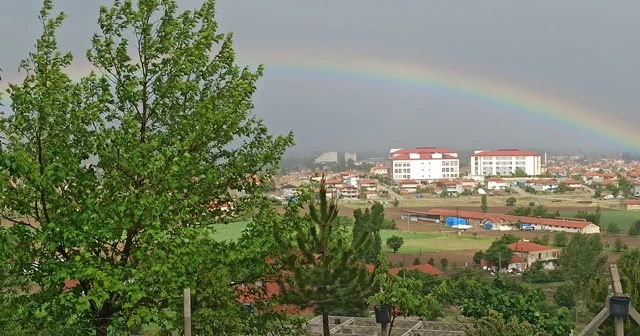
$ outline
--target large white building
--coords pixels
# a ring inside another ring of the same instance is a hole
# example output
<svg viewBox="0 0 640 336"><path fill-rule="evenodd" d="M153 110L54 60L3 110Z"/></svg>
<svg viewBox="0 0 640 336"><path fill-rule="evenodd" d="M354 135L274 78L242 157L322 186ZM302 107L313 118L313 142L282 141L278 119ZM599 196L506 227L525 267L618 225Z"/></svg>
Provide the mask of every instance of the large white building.
<svg viewBox="0 0 640 336"><path fill-rule="evenodd" d="M522 169L527 175L531 176L540 175L542 171L541 155L537 153L515 149L500 149L498 150L489 150L475 151L471 158L471 175L478 176L487 176L492 175L509 176L515 173L517 169Z"/></svg>
<svg viewBox="0 0 640 336"><path fill-rule="evenodd" d="M317 163L333 163L338 162L338 153L336 152L326 152L321 154L316 158L314 162Z"/></svg>
<svg viewBox="0 0 640 336"><path fill-rule="evenodd" d="M457 152L451 150L433 147L418 147L410 149L391 149L388 161L388 177L395 181L409 180L422 181L430 181L442 179L459 178L459 161Z"/></svg>

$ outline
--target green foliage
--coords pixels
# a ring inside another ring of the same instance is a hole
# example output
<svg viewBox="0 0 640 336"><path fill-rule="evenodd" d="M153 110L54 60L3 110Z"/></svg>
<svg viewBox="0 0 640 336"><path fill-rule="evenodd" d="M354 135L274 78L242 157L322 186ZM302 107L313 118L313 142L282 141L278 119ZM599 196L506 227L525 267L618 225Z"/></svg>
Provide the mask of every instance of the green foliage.
<svg viewBox="0 0 640 336"><path fill-rule="evenodd" d="M640 220L637 220L629 229L628 234L633 237L640 236Z"/></svg>
<svg viewBox="0 0 640 336"><path fill-rule="evenodd" d="M553 191L556 193L565 193L569 191L573 191L573 188L570 188L567 183L563 182L559 183L557 188Z"/></svg>
<svg viewBox="0 0 640 336"><path fill-rule="evenodd" d="M614 249L616 252L620 252L624 250L628 249L628 245L624 243L624 242L619 236L614 242Z"/></svg>
<svg viewBox="0 0 640 336"><path fill-rule="evenodd" d="M513 175L514 177L518 177L520 178L524 177L528 177L528 175L524 170L520 168L516 168L516 169Z"/></svg>
<svg viewBox="0 0 640 336"><path fill-rule="evenodd" d="M99 71L73 81L65 72L73 57L58 50L55 34L63 22L64 14L51 18L52 1L46 0L40 15L43 31L28 59L20 64L25 76L23 83L10 85L11 113L1 117L0 131L3 135L2 157L1 204L13 226L0 228L1 258L12 260L5 272L40 287L21 298L38 306L21 321L34 334L62 321L103 336L114 327L134 331L152 322L165 330L175 330L180 321L182 287L203 290L195 284L197 274L208 276L222 272L221 282L240 276L232 265L243 263L231 246L211 241L216 224L228 222L255 207L265 184L277 171L279 159L293 143L292 135L277 137L270 135L261 120L252 115L252 98L263 67L254 71L236 66L231 35L219 33L215 17L214 1L208 0L192 12L178 13L176 1L164 0L117 1L111 8L101 8L98 20L100 31L92 37L92 48L87 53L88 62ZM232 291L217 285L198 298L221 297L220 306L235 311L238 306ZM246 330L234 320L226 322L226 330L242 333ZM78 286L65 292L63 281L76 279ZM194 311L200 322L217 314ZM232 202L235 209L224 213L219 205ZM201 270L203 266L214 264L221 268ZM242 191L246 196L234 197L233 191Z"/></svg>
<svg viewBox="0 0 640 336"><path fill-rule="evenodd" d="M509 206L514 206L516 205L517 199L514 197L510 197L506 199L506 205Z"/></svg>
<svg viewBox="0 0 640 336"><path fill-rule="evenodd" d="M550 218L554 218L560 215L557 213L550 213L543 205L539 205L535 207L520 207L515 209L509 213L510 215L519 216L535 217Z"/></svg>
<svg viewBox="0 0 640 336"><path fill-rule="evenodd" d="M400 309L403 316L417 316L428 320L432 320L440 316L443 308L436 295L432 294L423 295L423 289L424 283L417 279L410 277L401 277L396 275L390 274L386 266L382 266L376 270L375 281L380 290L370 298L370 302L379 305L389 305ZM390 334L397 316L393 314L389 329ZM386 262L381 261L379 265L386 265Z"/></svg>
<svg viewBox="0 0 640 336"><path fill-rule="evenodd" d="M530 207L534 207L535 206L535 202L529 202L528 205Z"/></svg>
<svg viewBox="0 0 640 336"><path fill-rule="evenodd" d="M487 195L485 194L481 196L481 209L482 213L487 213L488 211L488 206Z"/></svg>
<svg viewBox="0 0 640 336"><path fill-rule="evenodd" d="M566 246L562 250L557 261L567 280L573 281L577 286L586 286L589 280L596 276L603 268L606 262L607 258L603 253L603 244L599 235L595 235L575 234Z"/></svg>
<svg viewBox="0 0 640 336"><path fill-rule="evenodd" d="M560 307L564 307L569 309L573 309L576 304L576 294L577 288L574 283L569 281L563 284L557 288L553 296L554 303Z"/></svg>
<svg viewBox="0 0 640 336"><path fill-rule="evenodd" d="M525 192L532 194L537 194L537 190L534 188L530 186L527 186L524 188Z"/></svg>
<svg viewBox="0 0 640 336"><path fill-rule="evenodd" d="M435 260L432 256L431 259L430 257L427 263L432 266L435 266Z"/></svg>
<svg viewBox="0 0 640 336"><path fill-rule="evenodd" d="M446 270L448 266L449 262L447 258L443 258L440 260L440 264L443 270Z"/></svg>
<svg viewBox="0 0 640 336"><path fill-rule="evenodd" d="M318 302L315 306L316 314L326 315L331 314L362 315L366 309L366 294L372 291L373 277L362 262L370 246L373 237L369 231L363 232L357 240L350 240L345 229L339 228L337 202L335 198L328 199L324 175L319 186L318 202L311 191L302 192L295 206L287 208L284 219L286 223L292 225L295 233L291 235L286 232L275 231L274 234L281 253L280 261L282 269L291 273L280 274L277 280L282 293L282 299L284 303L306 306L311 302ZM307 214L300 214L301 207L308 203L309 210Z"/></svg>
<svg viewBox="0 0 640 336"><path fill-rule="evenodd" d="M485 253L484 258L486 261L494 265L499 266L500 262L504 266L508 265L510 261L513 254L513 251L506 246L508 245L517 242L521 239L512 234L505 234L498 239L496 239Z"/></svg>
<svg viewBox="0 0 640 336"><path fill-rule="evenodd" d="M473 264L478 266L480 265L482 260L485 259L485 254L483 251L479 251L475 253L473 257Z"/></svg>
<svg viewBox="0 0 640 336"><path fill-rule="evenodd" d="M597 225L600 226L601 220L601 211L599 205L594 213L590 213L586 211L580 211L573 217L578 218L579 218L587 220L587 221Z"/></svg>
<svg viewBox="0 0 640 336"><path fill-rule="evenodd" d="M545 273L543 270L543 265L538 262L532 265L529 269L522 273L523 280L529 283L539 284L546 283L555 283L564 281L564 276L562 272L557 269L551 270Z"/></svg>
<svg viewBox="0 0 640 336"><path fill-rule="evenodd" d="M616 234L620 233L620 228L618 224L611 221L607 227L606 231L607 233Z"/></svg>
<svg viewBox="0 0 640 336"><path fill-rule="evenodd" d="M544 234L540 237L537 236L532 239L532 242L534 242L534 243L547 246L550 245L551 238L549 234Z"/></svg>
<svg viewBox="0 0 640 336"><path fill-rule="evenodd" d="M492 284L483 279L462 278L449 280L446 285L446 291L440 291L443 300L456 304L461 310L464 316L480 320L492 315L491 311L495 311L505 320L509 321L513 319L514 323L526 323L531 326L523 330L530 332L537 332L543 335L568 335L574 326L569 311L565 309L561 309L548 311L544 306L545 300L544 294L539 288L526 287L503 276L497 276ZM495 331L482 329L473 335L493 335Z"/></svg>
<svg viewBox="0 0 640 336"><path fill-rule="evenodd" d="M382 240L380 236L380 230L384 228L385 223L384 212L384 206L380 203L375 203L370 209L366 208L364 212L360 209L354 209L354 225L352 235L354 241L359 240L363 234L372 235L373 238L369 247L364 256L364 261L372 264L376 262L382 250Z"/></svg>
<svg viewBox="0 0 640 336"><path fill-rule="evenodd" d="M506 321L500 313L490 310L486 316L474 321L473 327L464 334L467 336L485 336L489 335L496 336L544 336L545 334L535 330L534 326L527 322L519 322L517 318L514 317Z"/></svg>
<svg viewBox="0 0 640 336"><path fill-rule="evenodd" d="M413 265L421 265L421 261L419 257L416 257L413 262Z"/></svg>
<svg viewBox="0 0 640 336"><path fill-rule="evenodd" d="M566 232L557 232L554 236L554 245L560 247L565 247L569 239L568 236Z"/></svg>
<svg viewBox="0 0 640 336"><path fill-rule="evenodd" d="M395 253L399 250L404 243L404 239L401 237L394 235L393 235L386 240L386 244L388 248L392 250Z"/></svg>

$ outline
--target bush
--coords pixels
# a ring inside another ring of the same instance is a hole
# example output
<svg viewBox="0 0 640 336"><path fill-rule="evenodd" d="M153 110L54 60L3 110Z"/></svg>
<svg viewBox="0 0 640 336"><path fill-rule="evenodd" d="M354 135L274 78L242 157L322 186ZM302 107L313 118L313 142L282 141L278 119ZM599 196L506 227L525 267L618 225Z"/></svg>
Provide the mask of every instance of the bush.
<svg viewBox="0 0 640 336"><path fill-rule="evenodd" d="M403 238L398 236L392 235L394 236L389 237L386 242L387 247L393 251L395 253L400 249L404 242Z"/></svg>
<svg viewBox="0 0 640 336"><path fill-rule="evenodd" d="M514 197L510 197L506 199L506 205L509 206L515 206L515 205L517 201L518 200Z"/></svg>
<svg viewBox="0 0 640 336"><path fill-rule="evenodd" d="M449 263L447 258L442 258L440 261L441 266L443 270L446 270L448 266Z"/></svg>
<svg viewBox="0 0 640 336"><path fill-rule="evenodd" d="M413 265L421 265L421 262L419 257L416 257L413 262Z"/></svg>
<svg viewBox="0 0 640 336"><path fill-rule="evenodd" d="M549 234L543 234L542 237L536 237L532 239L532 243L533 242L537 244L548 246L550 243L550 238Z"/></svg>
<svg viewBox="0 0 640 336"><path fill-rule="evenodd" d="M616 252L620 252L628 249L628 245L624 243L620 237L618 237L614 242L614 249Z"/></svg>
<svg viewBox="0 0 640 336"><path fill-rule="evenodd" d="M535 202L529 202L528 206L531 207L535 207Z"/></svg>
<svg viewBox="0 0 640 336"><path fill-rule="evenodd" d="M559 247L565 247L568 242L568 237L566 233L567 232L559 232L555 234L554 239L554 244Z"/></svg>
<svg viewBox="0 0 640 336"><path fill-rule="evenodd" d="M435 259L433 258L429 258L428 262L427 263L432 266L435 266Z"/></svg>
<svg viewBox="0 0 640 336"><path fill-rule="evenodd" d="M382 228L380 229L389 230L395 230L397 229L397 225L394 219L388 218L384 218L384 220L382 224Z"/></svg>
<svg viewBox="0 0 640 336"><path fill-rule="evenodd" d="M628 232L629 236L639 236L640 234L640 220L638 220L631 226Z"/></svg>
<svg viewBox="0 0 640 336"><path fill-rule="evenodd" d="M611 222L607 227L607 232L612 234L616 234L620 233L620 229L618 224L616 223Z"/></svg>

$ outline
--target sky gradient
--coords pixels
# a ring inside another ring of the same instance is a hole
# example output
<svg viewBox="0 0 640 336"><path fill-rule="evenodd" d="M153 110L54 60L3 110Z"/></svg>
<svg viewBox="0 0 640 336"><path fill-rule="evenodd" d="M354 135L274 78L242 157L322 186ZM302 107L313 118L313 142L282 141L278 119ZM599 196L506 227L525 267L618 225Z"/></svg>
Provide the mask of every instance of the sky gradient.
<svg viewBox="0 0 640 336"><path fill-rule="evenodd" d="M591 0L552 2L521 2L489 0L480 2L436 1L329 0L318 2L291 0L255 1L241 0L218 0L218 18L222 31L234 31L239 63L253 65L264 63L267 69L256 96L256 114L265 119L273 132L283 133L293 129L298 146L295 151L350 150L379 150L407 146L434 146L464 149L511 147L595 150L606 149L624 149L619 142L611 141L617 132L632 133L635 125L640 125L640 114L636 110L636 81L640 74L640 46L635 41L635 32L640 31L640 2L620 1L613 4ZM559 110L545 116L477 97L473 99L416 85L412 87L391 78L375 80L348 72L360 60L378 60L369 72L393 73L395 65L414 64L413 68L398 69L406 72L412 69L449 69L442 74L454 73L474 78L474 88L481 90L497 82L522 92L529 92L583 108L570 111ZM0 65L4 81L18 81L17 64L31 50L40 30L37 20L40 1L9 1L0 12ZM75 77L88 69L84 56L92 32L96 30L98 4L107 4L111 1L58 0L56 6L69 16L59 36L61 47L76 54L76 62L70 72ZM185 9L197 6L201 0L177 0ZM596 122L578 128L573 125L593 116ZM329 58L322 55L332 55L332 70L322 65ZM295 55L305 67L288 66L295 61ZM584 109L593 115L579 115Z"/></svg>

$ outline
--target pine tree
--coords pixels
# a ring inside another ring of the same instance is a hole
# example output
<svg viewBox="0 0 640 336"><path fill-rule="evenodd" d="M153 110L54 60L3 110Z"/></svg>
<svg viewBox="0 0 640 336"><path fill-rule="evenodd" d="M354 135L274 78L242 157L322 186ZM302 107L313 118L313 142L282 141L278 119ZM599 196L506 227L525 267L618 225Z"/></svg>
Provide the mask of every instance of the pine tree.
<svg viewBox="0 0 640 336"><path fill-rule="evenodd" d="M349 241L347 233L339 224L337 200L328 197L324 176L321 178L317 202L309 192L302 192L298 200L299 206L289 207L285 216L290 221L295 233L291 235L276 234L276 240L283 252L280 259L283 272L278 281L282 294L283 302L304 307L314 306L316 314L323 315L323 334L329 336L328 315L342 313L356 314L366 309L366 298L372 294L373 273L369 273L366 266L362 261L371 243L371 234L366 228L356 240ZM309 205L309 213L301 216L300 211L306 201Z"/></svg>
<svg viewBox="0 0 640 336"><path fill-rule="evenodd" d="M363 212L362 209L354 209L354 218L355 220L352 235L354 242L361 238L362 234L367 234L371 235L372 239L371 243L364 256L364 261L369 264L375 264L382 250L382 240L380 234L384 221L384 209L383 205L379 203L375 203L370 209L365 209Z"/></svg>

